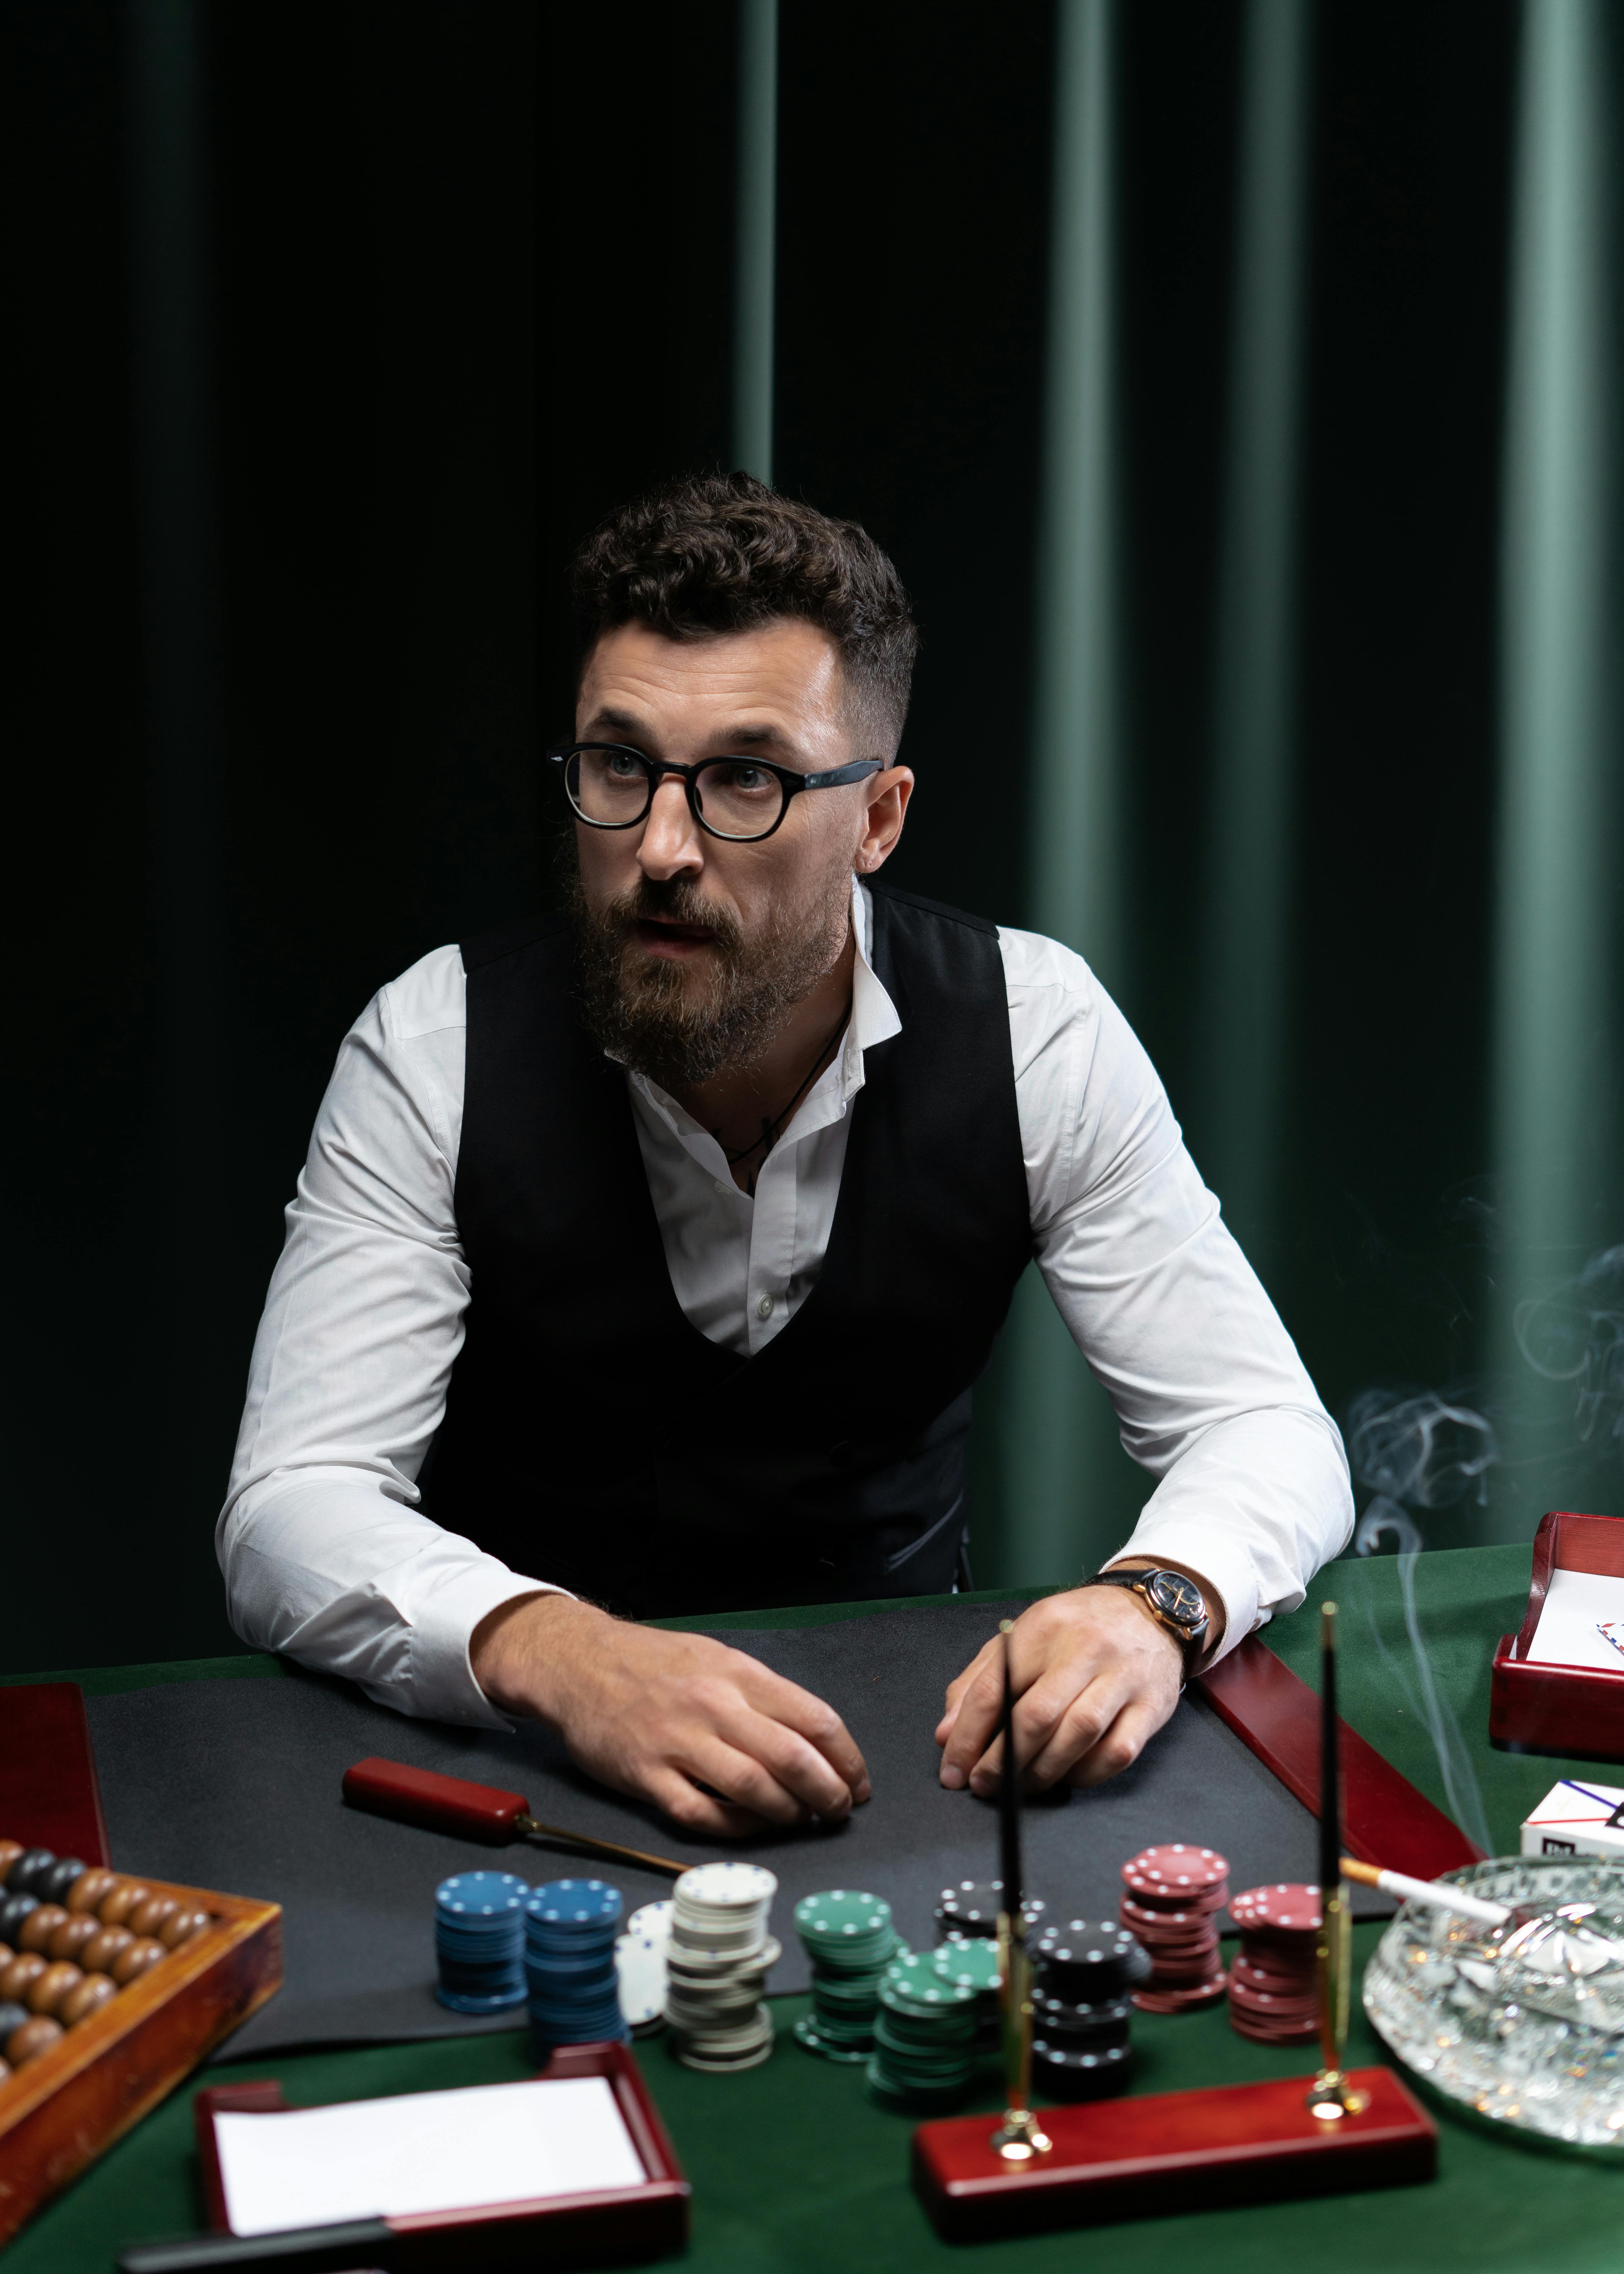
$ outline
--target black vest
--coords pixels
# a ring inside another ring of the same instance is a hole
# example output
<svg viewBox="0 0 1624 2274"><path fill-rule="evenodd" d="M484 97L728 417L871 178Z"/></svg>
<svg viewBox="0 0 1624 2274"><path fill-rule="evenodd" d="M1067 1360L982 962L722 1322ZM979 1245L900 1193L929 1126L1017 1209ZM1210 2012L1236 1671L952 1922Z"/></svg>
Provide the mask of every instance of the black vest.
<svg viewBox="0 0 1624 2274"><path fill-rule="evenodd" d="M562 916L515 926L464 947L468 1001L465 1105L455 1207L472 1283L465 1344L453 1370L446 1418L422 1476L426 1512L509 1563L635 1616L936 1592L950 1587L965 1524L970 1397L1032 1250L1001 953L993 925L875 887L872 964L899 1011L901 1033L868 1050L822 1275L788 1324L753 1359L711 1344L687 1321L673 1291L622 1071L605 1058L578 1017L571 932Z"/></svg>

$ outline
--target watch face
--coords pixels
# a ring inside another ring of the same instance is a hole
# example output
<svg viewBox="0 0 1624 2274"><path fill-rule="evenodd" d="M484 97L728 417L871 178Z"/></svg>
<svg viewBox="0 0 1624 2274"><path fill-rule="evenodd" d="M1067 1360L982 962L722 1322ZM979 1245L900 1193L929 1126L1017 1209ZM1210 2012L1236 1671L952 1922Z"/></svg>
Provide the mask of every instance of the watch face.
<svg viewBox="0 0 1624 2274"><path fill-rule="evenodd" d="M1204 1622L1205 1606L1199 1589L1183 1574L1162 1570L1148 1577L1147 1592L1156 1608L1184 1628L1192 1630Z"/></svg>

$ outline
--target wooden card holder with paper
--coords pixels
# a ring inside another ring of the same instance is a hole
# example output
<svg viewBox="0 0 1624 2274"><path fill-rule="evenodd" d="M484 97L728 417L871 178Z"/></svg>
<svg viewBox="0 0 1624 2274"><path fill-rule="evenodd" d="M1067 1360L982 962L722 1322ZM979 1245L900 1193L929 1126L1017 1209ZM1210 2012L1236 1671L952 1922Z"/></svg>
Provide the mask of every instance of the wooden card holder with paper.
<svg viewBox="0 0 1624 2274"><path fill-rule="evenodd" d="M1553 1510L1543 1517L1534 1543L1532 1580L1525 1617L1517 1635L1500 1638L1492 1665L1489 1735L1492 1744L1504 1751L1609 1761L1624 1760L1624 1520L1598 1515Z"/></svg>
<svg viewBox="0 0 1624 2274"><path fill-rule="evenodd" d="M561 2154L573 2182L516 2199L499 2178L495 2201L462 2198L466 2170L440 2208L392 2206L390 2169L399 2156L384 2154L372 2171L351 2124L335 2144L306 2132L283 2154L281 2169L306 2165L304 2191L282 2189L283 2215L271 2222L233 2218L234 2196L222 2127L236 2118L303 2116L304 2124L369 2116L387 2129L426 2120L413 2103L467 2103L471 2120L490 2128L495 2118L480 2103L532 2088L477 2088L293 2112L274 2080L199 2091L194 2107L199 2164L211 2227L220 2235L248 2233L270 2265L283 2248L289 2265L317 2263L323 2232L364 2244L360 2262L392 2274L452 2274L452 2270L545 2266L559 2269L639 2263L681 2250L688 2238L689 2187L630 2051L619 2043L556 2047L535 2083L545 2086L598 2081L628 2169L624 2173L595 2168L592 2141L578 2118ZM341 2190L355 2203L321 2202L324 2160L330 2161L334 2145L353 2159ZM433 2172L413 2172L413 2197L421 2205L434 2193ZM429 2110L446 2135L438 2151L456 2162L456 2127ZM247 2202L254 2173L238 2162L236 2200ZM259 2172L259 2195L274 2187L278 2165ZM283 2233L288 2211L303 2222L296 2233ZM545 2110L525 2111L526 2120L547 2121ZM557 2153L520 2161L559 2164ZM126 2253L126 2263L142 2263L139 2251ZM361 2197L383 2207L363 2212Z"/></svg>

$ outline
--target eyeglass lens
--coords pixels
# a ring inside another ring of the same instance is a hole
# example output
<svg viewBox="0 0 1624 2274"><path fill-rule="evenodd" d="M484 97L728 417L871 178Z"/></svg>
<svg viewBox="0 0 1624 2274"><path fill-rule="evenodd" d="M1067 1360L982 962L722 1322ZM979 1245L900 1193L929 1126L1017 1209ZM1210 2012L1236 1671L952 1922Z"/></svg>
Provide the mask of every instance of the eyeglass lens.
<svg viewBox="0 0 1624 2274"><path fill-rule="evenodd" d="M713 830L726 836L748 838L768 833L780 818L786 800L785 785L770 771L744 758L722 758L702 765L694 778L696 800L703 820ZM609 826L627 825L641 819L651 800L652 768L635 752L606 748L588 748L575 754L569 765L569 787L574 802L586 821Z"/></svg>

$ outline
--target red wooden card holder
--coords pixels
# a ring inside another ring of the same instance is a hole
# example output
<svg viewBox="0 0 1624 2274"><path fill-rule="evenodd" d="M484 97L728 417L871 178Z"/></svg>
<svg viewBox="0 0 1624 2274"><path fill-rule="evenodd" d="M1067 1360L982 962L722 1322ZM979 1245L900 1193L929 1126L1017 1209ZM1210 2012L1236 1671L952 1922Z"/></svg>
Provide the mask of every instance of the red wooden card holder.
<svg viewBox="0 0 1624 2274"><path fill-rule="evenodd" d="M377 2221L378 2240L368 2250L366 2262L397 2274L431 2274L431 2270L496 2270L514 2266L570 2269L642 2263L681 2248L688 2239L690 2188L635 2063L625 2044L608 2043L557 2047L540 2074L547 2080L605 2076L647 2176L639 2187ZM216 2233L229 2233L214 2120L225 2112L273 2112L288 2105L275 2080L199 2091L193 2103L197 2141L208 2218Z"/></svg>
<svg viewBox="0 0 1624 2274"><path fill-rule="evenodd" d="M1615 1762L1624 1760L1624 1660L1619 1673L1533 1662L1528 1659L1553 1570L1561 1570L1608 1577L1624 1577L1624 1520L1597 1515L1553 1510L1542 1517L1534 1543L1532 1581L1524 1619L1517 1635L1500 1638L1492 1664L1489 1731L1491 1742L1499 1750Z"/></svg>
<svg viewBox="0 0 1624 2274"><path fill-rule="evenodd" d="M999 2120L988 2114L933 2121L914 2131L912 2158L914 2186L944 2239L959 2242L1221 2206L1425 2181L1436 2174L1437 2132L1428 2117L1391 2070L1374 2067L1351 2072L1353 2083L1369 2097L1363 2112L1327 2123L1308 2112L1309 2076L1047 2109L1039 2118L1053 2148L1027 2165L1007 2165L990 2145Z"/></svg>

